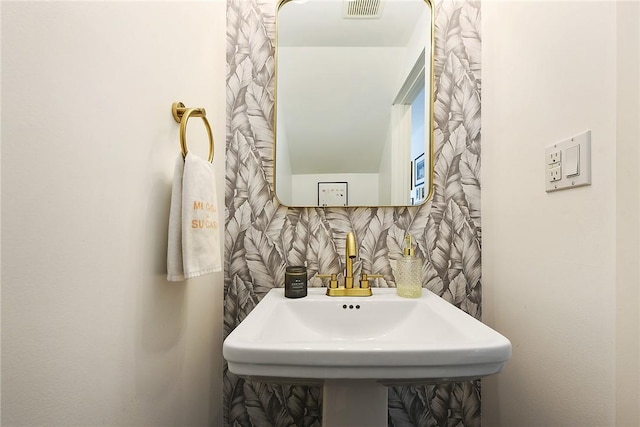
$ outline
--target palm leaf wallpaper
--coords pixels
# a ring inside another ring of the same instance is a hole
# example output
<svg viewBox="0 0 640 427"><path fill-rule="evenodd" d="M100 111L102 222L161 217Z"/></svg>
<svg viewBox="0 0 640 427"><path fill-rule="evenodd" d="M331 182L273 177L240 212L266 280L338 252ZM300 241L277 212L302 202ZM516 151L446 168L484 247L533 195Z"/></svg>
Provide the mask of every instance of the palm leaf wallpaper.
<svg viewBox="0 0 640 427"><path fill-rule="evenodd" d="M374 272L384 274L376 286L394 287L393 260L400 258L404 235L410 232L418 246L416 254L423 259L423 286L475 317L480 318L482 305L480 195L480 129L481 71L480 2L465 0L440 0L435 2L436 41L435 48L435 191L431 201L419 207L386 208L289 208L279 205L273 190L273 145L275 0L229 0L227 8L227 121L225 197L224 331L225 337L241 322L270 289L283 286L285 266L307 263L311 286L322 286L315 273L343 271L345 233L352 231L356 233L359 257L354 266L354 272ZM269 384L245 380L230 373L224 365L224 426L321 426L322 394L319 387ZM480 381L462 383L389 388L389 426L480 426Z"/></svg>

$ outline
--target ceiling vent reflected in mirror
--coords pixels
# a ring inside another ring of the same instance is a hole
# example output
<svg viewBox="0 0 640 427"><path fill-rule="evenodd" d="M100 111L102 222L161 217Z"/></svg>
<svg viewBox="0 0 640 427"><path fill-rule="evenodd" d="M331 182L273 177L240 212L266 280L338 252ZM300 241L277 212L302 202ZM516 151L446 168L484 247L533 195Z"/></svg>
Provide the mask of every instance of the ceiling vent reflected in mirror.
<svg viewBox="0 0 640 427"><path fill-rule="evenodd" d="M372 19L379 18L382 8L382 0L344 0L344 17L348 19Z"/></svg>

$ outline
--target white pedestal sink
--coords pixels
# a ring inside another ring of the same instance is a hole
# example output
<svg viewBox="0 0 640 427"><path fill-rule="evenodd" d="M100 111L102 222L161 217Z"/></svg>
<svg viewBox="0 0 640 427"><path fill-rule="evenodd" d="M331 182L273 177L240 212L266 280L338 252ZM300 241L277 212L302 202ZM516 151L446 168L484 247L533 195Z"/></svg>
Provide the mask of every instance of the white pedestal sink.
<svg viewBox="0 0 640 427"><path fill-rule="evenodd" d="M439 383L474 379L500 372L511 355L511 343L502 335L425 289L421 298L409 299L398 297L393 288L375 288L371 297L327 297L323 288L311 288L306 298L286 299L282 287L270 291L256 307L224 341L223 354L232 373L259 381L323 384L323 418L325 426L335 427L360 425L370 427L387 425L386 385ZM355 416L359 424L349 421Z"/></svg>

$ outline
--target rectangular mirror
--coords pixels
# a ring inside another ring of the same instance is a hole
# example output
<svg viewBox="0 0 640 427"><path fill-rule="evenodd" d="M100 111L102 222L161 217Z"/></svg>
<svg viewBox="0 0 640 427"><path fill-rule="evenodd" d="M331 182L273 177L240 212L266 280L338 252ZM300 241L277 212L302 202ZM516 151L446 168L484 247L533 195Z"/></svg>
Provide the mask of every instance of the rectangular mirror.
<svg viewBox="0 0 640 427"><path fill-rule="evenodd" d="M276 196L283 205L305 207L318 206L322 200L334 200L342 206L406 206L424 203L431 195L433 169L432 112L433 88L433 39L434 29L432 5L429 0L282 0L278 6L276 20L276 93L274 175ZM346 182L348 191L344 196L327 198L319 194L325 182Z"/></svg>

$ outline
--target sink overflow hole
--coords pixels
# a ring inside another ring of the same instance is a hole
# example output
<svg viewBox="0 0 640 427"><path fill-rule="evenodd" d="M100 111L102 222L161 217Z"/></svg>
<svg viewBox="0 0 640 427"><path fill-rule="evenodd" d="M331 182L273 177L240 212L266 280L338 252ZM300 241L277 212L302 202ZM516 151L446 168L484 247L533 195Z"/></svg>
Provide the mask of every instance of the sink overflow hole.
<svg viewBox="0 0 640 427"><path fill-rule="evenodd" d="M351 305L343 304L342 307L344 309L355 309L353 308L357 309L360 309L360 305Z"/></svg>

